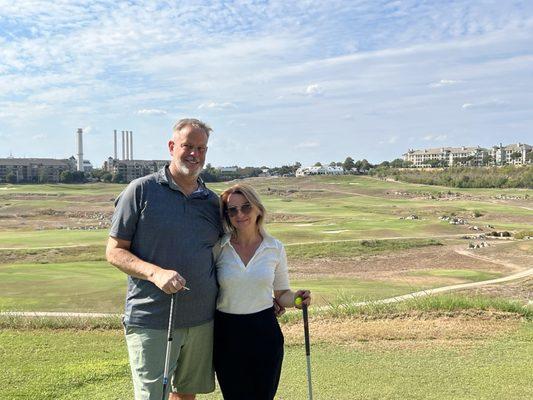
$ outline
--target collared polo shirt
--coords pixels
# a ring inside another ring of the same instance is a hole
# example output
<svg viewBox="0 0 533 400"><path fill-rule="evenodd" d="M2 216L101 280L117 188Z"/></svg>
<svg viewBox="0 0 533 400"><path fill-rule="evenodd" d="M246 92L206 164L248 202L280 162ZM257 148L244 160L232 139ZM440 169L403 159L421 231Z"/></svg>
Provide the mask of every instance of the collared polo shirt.
<svg viewBox="0 0 533 400"><path fill-rule="evenodd" d="M154 174L132 181L118 197L109 235L116 238L131 241L130 251L143 260L167 269L173 269L185 278L190 291L181 290L176 294L175 313L175 327L187 327L200 325L213 319L218 289L216 279L216 273L212 250L222 231L219 213L219 205L218 196L206 188L201 179L197 190L188 196L184 194L171 177L167 166ZM156 329L166 329L168 324L170 297L149 281L128 276L128 284L124 322L128 326L135 326Z"/></svg>
<svg viewBox="0 0 533 400"><path fill-rule="evenodd" d="M217 303L217 309L222 312L234 314L251 314L272 307L273 303L272 298L273 290L286 290L290 288L289 284L287 258L285 250L281 242L262 231L263 240L246 267L230 242L231 235L227 234L221 239L216 261L217 275L220 288Z"/></svg>

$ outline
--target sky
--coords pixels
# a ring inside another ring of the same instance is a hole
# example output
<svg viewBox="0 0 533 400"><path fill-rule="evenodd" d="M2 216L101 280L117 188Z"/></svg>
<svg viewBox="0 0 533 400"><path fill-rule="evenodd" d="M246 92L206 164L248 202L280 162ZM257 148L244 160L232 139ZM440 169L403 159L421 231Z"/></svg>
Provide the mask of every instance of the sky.
<svg viewBox="0 0 533 400"><path fill-rule="evenodd" d="M481 0L388 1L384 0L210 1L0 0L0 156L65 158L76 154L76 130L84 129L84 157L97 166L113 153L113 129L133 131L134 159L169 159L167 144L175 120L188 116L204 120L213 128L206 160L214 166L277 166L299 162L304 165L365 158L372 162L396 159L409 149L464 145L490 147L499 143L533 143L533 1Z"/></svg>

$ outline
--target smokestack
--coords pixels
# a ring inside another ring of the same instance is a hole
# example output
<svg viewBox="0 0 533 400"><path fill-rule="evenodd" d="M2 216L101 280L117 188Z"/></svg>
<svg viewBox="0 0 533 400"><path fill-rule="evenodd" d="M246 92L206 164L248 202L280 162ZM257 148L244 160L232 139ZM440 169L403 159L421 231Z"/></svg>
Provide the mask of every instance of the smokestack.
<svg viewBox="0 0 533 400"><path fill-rule="evenodd" d="M78 128L77 133L77 146L78 152L77 157L78 155L77 164L77 171L84 171L83 164L83 132L82 128Z"/></svg>
<svg viewBox="0 0 533 400"><path fill-rule="evenodd" d="M125 131L122 131L122 160L124 160L126 159L125 150Z"/></svg>
<svg viewBox="0 0 533 400"><path fill-rule="evenodd" d="M115 128L113 136L114 138L114 158L116 161L117 157L117 131Z"/></svg>
<svg viewBox="0 0 533 400"><path fill-rule="evenodd" d="M126 143L126 160L130 160L130 155L129 138L129 132L127 131L125 131Z"/></svg>
<svg viewBox="0 0 533 400"><path fill-rule="evenodd" d="M130 159L133 160L133 132L131 131L129 131L129 141L130 149L129 151Z"/></svg>

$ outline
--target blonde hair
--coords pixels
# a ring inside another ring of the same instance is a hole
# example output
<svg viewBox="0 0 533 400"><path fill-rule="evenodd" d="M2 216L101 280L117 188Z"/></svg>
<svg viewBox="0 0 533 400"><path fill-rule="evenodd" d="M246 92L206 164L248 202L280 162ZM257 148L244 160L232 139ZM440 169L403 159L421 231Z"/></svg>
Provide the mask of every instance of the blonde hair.
<svg viewBox="0 0 533 400"><path fill-rule="evenodd" d="M236 230L231 223L227 210L227 204L231 194L240 194L245 197L250 204L258 208L260 212L257 218L256 223L259 230L262 230L265 218L266 210L257 193L250 185L244 184L235 184L223 192L220 196L220 208L224 230L228 233L235 234Z"/></svg>

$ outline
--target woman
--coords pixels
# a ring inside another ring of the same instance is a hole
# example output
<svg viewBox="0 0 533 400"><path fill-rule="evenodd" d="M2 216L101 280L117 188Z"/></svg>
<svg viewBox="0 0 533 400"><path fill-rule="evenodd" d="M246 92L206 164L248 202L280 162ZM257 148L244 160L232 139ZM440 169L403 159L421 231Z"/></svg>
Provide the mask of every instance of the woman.
<svg viewBox="0 0 533 400"><path fill-rule="evenodd" d="M220 387L225 400L272 400L278 387L283 357L283 336L274 312L272 294L281 307L291 307L295 305L295 298L299 296L303 298L303 303L309 305L311 300L310 292L306 290L291 291L289 287L287 261L283 245L264 230L263 226L265 210L257 194L249 185L237 184L223 192L221 196L221 208L226 235L221 239L220 247L216 254L217 276L220 287L215 322L214 363Z"/></svg>

